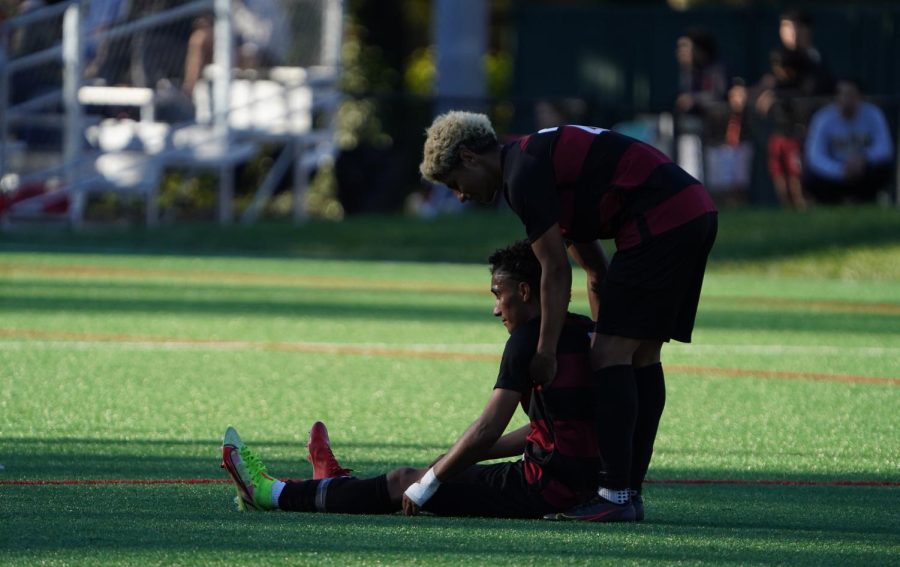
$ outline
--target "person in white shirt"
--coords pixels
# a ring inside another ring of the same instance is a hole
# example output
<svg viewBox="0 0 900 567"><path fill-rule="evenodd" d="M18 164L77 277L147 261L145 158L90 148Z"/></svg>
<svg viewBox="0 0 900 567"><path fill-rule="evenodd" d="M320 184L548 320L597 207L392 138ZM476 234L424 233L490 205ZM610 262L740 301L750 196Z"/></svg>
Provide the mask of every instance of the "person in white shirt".
<svg viewBox="0 0 900 567"><path fill-rule="evenodd" d="M858 202L874 201L878 193L889 185L894 171L893 157L894 149L884 114L876 105L863 101L859 85L851 80L843 79L838 81L835 101L816 112L811 121L805 147L805 157L806 167L804 185L809 193L819 202L825 204L835 204L847 201Z"/></svg>

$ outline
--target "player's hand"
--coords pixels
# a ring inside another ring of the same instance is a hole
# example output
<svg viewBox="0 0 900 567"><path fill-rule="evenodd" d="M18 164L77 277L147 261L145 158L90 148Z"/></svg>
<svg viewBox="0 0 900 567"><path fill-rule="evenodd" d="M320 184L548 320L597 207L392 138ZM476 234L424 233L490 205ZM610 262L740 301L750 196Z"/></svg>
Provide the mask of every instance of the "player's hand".
<svg viewBox="0 0 900 567"><path fill-rule="evenodd" d="M402 509L404 514L408 516L414 516L419 514L420 509L408 496L404 494L402 498Z"/></svg>
<svg viewBox="0 0 900 567"><path fill-rule="evenodd" d="M540 385L549 385L555 377L557 369L557 362L555 353L543 353L539 351L535 353L530 364L530 375L534 383Z"/></svg>
<svg viewBox="0 0 900 567"><path fill-rule="evenodd" d="M402 509L406 515L414 515L418 514L421 507L425 505L438 489L441 483L437 478L433 468L429 468L427 472L416 482L410 485L404 492L402 499Z"/></svg>

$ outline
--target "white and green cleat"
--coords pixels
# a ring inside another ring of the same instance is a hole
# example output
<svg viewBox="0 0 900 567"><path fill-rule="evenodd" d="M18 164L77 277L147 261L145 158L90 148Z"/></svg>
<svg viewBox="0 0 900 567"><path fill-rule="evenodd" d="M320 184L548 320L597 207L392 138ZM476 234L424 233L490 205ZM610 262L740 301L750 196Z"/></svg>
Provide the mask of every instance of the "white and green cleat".
<svg viewBox="0 0 900 567"><path fill-rule="evenodd" d="M229 426L225 431L222 450L223 454L223 460L222 467L227 470L235 484L237 492L236 502L241 511L245 511L249 508L255 510L272 510L277 508L272 499L272 490L275 479L268 474L265 466L257 455L247 446L243 442L235 429Z"/></svg>

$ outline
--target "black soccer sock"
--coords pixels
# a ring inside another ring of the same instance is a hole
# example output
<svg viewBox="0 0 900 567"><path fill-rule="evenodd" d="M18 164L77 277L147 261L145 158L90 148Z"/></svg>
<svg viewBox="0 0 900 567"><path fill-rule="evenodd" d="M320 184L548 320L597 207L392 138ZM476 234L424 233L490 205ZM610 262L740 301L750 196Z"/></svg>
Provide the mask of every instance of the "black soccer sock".
<svg viewBox="0 0 900 567"><path fill-rule="evenodd" d="M634 373L632 365L616 365L603 368L595 372L598 396L598 443L604 465L605 473L601 482L602 487L614 490L623 490L629 488L633 438L637 409L637 397Z"/></svg>
<svg viewBox="0 0 900 567"><path fill-rule="evenodd" d="M651 459L659 422L664 409L666 394L663 368L661 362L638 368L634 370L638 402L638 410L632 446L631 477L630 487L640 493Z"/></svg>
<svg viewBox="0 0 900 567"><path fill-rule="evenodd" d="M278 505L280 509L288 511L319 512L354 514L389 514L395 512L398 508L392 504L388 489L387 474L367 479L360 479L353 477L342 477L296 482L287 482L279 498Z"/></svg>

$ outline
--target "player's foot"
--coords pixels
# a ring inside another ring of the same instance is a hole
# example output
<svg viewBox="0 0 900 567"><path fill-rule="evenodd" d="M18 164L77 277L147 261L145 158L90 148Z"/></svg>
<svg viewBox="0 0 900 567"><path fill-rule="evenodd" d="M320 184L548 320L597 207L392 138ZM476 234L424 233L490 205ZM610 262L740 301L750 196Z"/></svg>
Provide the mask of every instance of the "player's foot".
<svg viewBox="0 0 900 567"><path fill-rule="evenodd" d="M631 501L633 506L635 510L635 521L640 522L644 520L644 505L642 495L632 489L631 494Z"/></svg>
<svg viewBox="0 0 900 567"><path fill-rule="evenodd" d="M615 522L625 522L636 521L636 511L631 501L622 505L616 504L596 494L593 499L581 505L564 512L558 513L552 518L545 517L545 519L551 519L563 521Z"/></svg>
<svg viewBox="0 0 900 567"><path fill-rule="evenodd" d="M271 510L276 508L272 498L272 490L275 479L268 475L266 468L260 459L250 448L245 445L233 427L228 427L225 432L223 444L223 466L231 476L236 486L238 496L237 501L239 507L243 512L247 507L260 510Z"/></svg>
<svg viewBox="0 0 900 567"><path fill-rule="evenodd" d="M313 464L313 480L335 477L349 476L352 470L341 467L332 452L326 426L320 420L313 424L309 434L308 446L309 454L307 458Z"/></svg>

